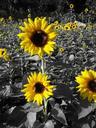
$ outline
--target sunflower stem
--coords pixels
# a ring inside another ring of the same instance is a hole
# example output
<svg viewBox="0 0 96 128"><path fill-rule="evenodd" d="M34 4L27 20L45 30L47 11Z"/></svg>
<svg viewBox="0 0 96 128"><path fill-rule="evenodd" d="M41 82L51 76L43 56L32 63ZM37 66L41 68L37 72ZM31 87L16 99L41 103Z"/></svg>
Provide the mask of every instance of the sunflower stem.
<svg viewBox="0 0 96 128"><path fill-rule="evenodd" d="M48 100L44 99L44 111L45 121L46 123L47 117L47 101Z"/></svg>
<svg viewBox="0 0 96 128"><path fill-rule="evenodd" d="M47 101L44 97L44 111L45 121L46 123L47 115ZM43 75L44 73L44 57L41 61L41 69Z"/></svg>
<svg viewBox="0 0 96 128"><path fill-rule="evenodd" d="M41 69L43 75L44 73L44 59L42 59L41 62Z"/></svg>

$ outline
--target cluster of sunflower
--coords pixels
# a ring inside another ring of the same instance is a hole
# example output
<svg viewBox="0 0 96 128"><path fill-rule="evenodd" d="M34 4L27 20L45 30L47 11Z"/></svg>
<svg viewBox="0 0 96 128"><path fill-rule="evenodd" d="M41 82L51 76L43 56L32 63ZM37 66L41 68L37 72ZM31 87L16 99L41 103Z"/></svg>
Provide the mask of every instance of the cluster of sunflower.
<svg viewBox="0 0 96 128"><path fill-rule="evenodd" d="M49 55L53 52L56 45L56 42L54 41L57 35L55 30L54 29L54 24L48 24L48 23L45 17L43 18L35 18L34 21L30 18L29 17L27 21L24 21L24 25L19 27L21 31L18 35L21 41L20 43L22 50L23 48L25 52L29 53L29 55L38 55L42 61L45 54ZM44 103L44 101L49 99L48 98L51 96L53 96L53 92L55 88L55 85L51 85L50 83L51 83L49 79L48 80L48 75L44 72L44 68L42 71L38 73L36 72L31 73L27 78L27 82L22 90L22 91L24 94L25 98L27 101L28 102L35 102L39 105L45 104ZM85 99L86 98L88 98L89 101L96 101L96 71L89 69L91 70L85 70L81 72L81 75L76 76L75 80L78 84L78 86L76 87L81 96ZM9 60L9 56L6 49L4 48L3 50L1 47L0 52L0 58L4 58L5 60ZM66 25L70 26L70 24L68 24Z"/></svg>
<svg viewBox="0 0 96 128"><path fill-rule="evenodd" d="M65 24L63 30L73 30L77 28L78 28L78 24L75 20L74 22L69 22Z"/></svg>
<svg viewBox="0 0 96 128"><path fill-rule="evenodd" d="M34 21L30 18L28 18L28 21L24 21L24 26L20 26L19 28L20 28L22 32L18 34L18 36L21 40L21 44L20 42L21 48L23 48L25 52L29 53L31 55L38 55L41 59L42 62L43 58L43 57L45 53L49 55L53 52L56 44L54 41L54 40L56 37L56 32L53 31L53 24L48 25L48 21L47 23L45 16L44 18L38 18L38 17L34 19ZM46 100L51 96L53 95L53 91L55 87L56 86L50 85L50 80L48 80L48 76L43 71L38 73L35 72L28 76L27 81L28 79L28 83L23 86L26 88L22 89L22 92L24 92L24 95L27 101L29 102L34 101L32 102L37 102L38 105L42 105L44 102L44 100Z"/></svg>
<svg viewBox="0 0 96 128"><path fill-rule="evenodd" d="M69 30L73 30L78 28L78 22L77 21L71 22L69 22L65 24L61 24L57 21L56 21L52 24L54 25L54 29L57 30L65 30L63 31Z"/></svg>
<svg viewBox="0 0 96 128"><path fill-rule="evenodd" d="M57 21L56 20L53 24L55 30L63 30L63 25L61 24Z"/></svg>
<svg viewBox="0 0 96 128"><path fill-rule="evenodd" d="M42 60L43 56L45 53L49 55L53 52L56 44L57 43L53 41L56 37L56 33L54 30L54 24L53 24L48 25L48 21L47 23L46 18L35 18L34 22L31 18L30 19L29 17L27 22L24 22L24 26L20 26L20 28L22 32L18 34L18 37L22 40L20 44L21 46L21 48L23 48L25 52L30 53L28 54L32 55L36 54L39 55ZM27 79L28 81L28 83L23 86L26 88L22 89L22 91L28 102L32 102L30 101L36 102L39 104L37 105L42 105L43 101L53 95L53 91L55 87L54 85L50 85L50 80L49 82L48 77L45 73L41 72L38 73L34 72L35 73L31 73ZM76 80L75 80L78 84L77 88L83 98L88 98L89 101L96 101L96 71L92 70L85 70L81 72L81 75L76 76ZM77 23L75 22L73 23L69 22L63 27L67 30L74 29L77 27ZM58 26L58 22L54 23Z"/></svg>
<svg viewBox="0 0 96 128"><path fill-rule="evenodd" d="M0 19L0 23L5 23L5 21L12 21L13 20L12 16L10 16L6 19L2 17Z"/></svg>

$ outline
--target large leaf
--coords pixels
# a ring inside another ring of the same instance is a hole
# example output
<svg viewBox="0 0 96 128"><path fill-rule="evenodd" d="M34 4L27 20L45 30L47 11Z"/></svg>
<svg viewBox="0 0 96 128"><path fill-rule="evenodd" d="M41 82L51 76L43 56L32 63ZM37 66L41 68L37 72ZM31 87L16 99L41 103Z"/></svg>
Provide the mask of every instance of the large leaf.
<svg viewBox="0 0 96 128"><path fill-rule="evenodd" d="M79 112L78 113L78 119L84 118L85 117L90 113L96 108L96 105L89 102L88 101L87 99L83 100L81 98L79 99L80 103L79 101L80 105L80 107L81 107Z"/></svg>
<svg viewBox="0 0 96 128"><path fill-rule="evenodd" d="M28 128L32 128L36 120L36 113L34 112L29 112L27 115L28 124Z"/></svg>
<svg viewBox="0 0 96 128"><path fill-rule="evenodd" d="M56 89L54 92L54 97L58 98L63 97L64 97L69 100L72 98L72 92L69 87L69 86L64 85L60 84L57 84Z"/></svg>
<svg viewBox="0 0 96 128"><path fill-rule="evenodd" d="M26 119L26 114L22 108L20 107L16 107L9 116L7 122L7 124L11 126L16 126L17 128L20 124L21 126L21 122L22 124Z"/></svg>
<svg viewBox="0 0 96 128"><path fill-rule="evenodd" d="M81 110L80 114L79 112L78 115L78 119L84 118L85 117L93 110L92 106L88 106L87 108L82 107Z"/></svg>
<svg viewBox="0 0 96 128"><path fill-rule="evenodd" d="M44 128L54 128L54 122L53 124L52 120L48 120L45 125Z"/></svg>
<svg viewBox="0 0 96 128"><path fill-rule="evenodd" d="M53 108L51 112L53 113L51 113L53 117L54 118L60 122L61 124L66 125L67 125L67 121L64 113L56 104L54 108L54 110Z"/></svg>
<svg viewBox="0 0 96 128"><path fill-rule="evenodd" d="M26 112L38 112L42 110L43 108L43 106L39 106L35 103L27 103L23 106L22 106Z"/></svg>
<svg viewBox="0 0 96 128"><path fill-rule="evenodd" d="M83 123L82 128L90 128L89 124L84 124Z"/></svg>

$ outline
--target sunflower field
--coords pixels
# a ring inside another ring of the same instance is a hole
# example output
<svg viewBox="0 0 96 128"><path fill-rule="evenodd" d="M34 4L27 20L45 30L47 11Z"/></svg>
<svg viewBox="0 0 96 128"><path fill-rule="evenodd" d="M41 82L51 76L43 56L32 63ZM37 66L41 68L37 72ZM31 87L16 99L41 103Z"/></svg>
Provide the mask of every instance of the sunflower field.
<svg viewBox="0 0 96 128"><path fill-rule="evenodd" d="M0 0L0 128L96 128L96 0L78 0L78 2L75 0L30 0L26 1L20 0Z"/></svg>

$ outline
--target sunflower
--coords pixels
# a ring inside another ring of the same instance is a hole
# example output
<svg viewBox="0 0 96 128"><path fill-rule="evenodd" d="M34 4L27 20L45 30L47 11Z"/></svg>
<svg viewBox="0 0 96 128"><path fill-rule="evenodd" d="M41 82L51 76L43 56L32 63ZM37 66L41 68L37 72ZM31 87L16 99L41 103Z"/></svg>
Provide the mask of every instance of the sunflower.
<svg viewBox="0 0 96 128"><path fill-rule="evenodd" d="M4 17L0 18L0 23L4 22L6 20L3 18Z"/></svg>
<svg viewBox="0 0 96 128"><path fill-rule="evenodd" d="M27 77L28 83L23 86L26 88L22 89L23 94L24 93L25 93L24 95L26 100L28 101L26 102L32 102L30 101L37 102L38 105L42 105L44 99L48 99L49 97L53 95L53 90L54 86L50 85L50 81L48 80L48 76L46 74L42 74L40 71L39 73L33 72L35 73L31 73L31 75L29 75L28 79Z"/></svg>
<svg viewBox="0 0 96 128"><path fill-rule="evenodd" d="M74 8L74 4L70 4L69 6L71 10L72 9Z"/></svg>
<svg viewBox="0 0 96 128"><path fill-rule="evenodd" d="M63 29L66 30L71 30L70 26L66 24L66 26L65 24Z"/></svg>
<svg viewBox="0 0 96 128"><path fill-rule="evenodd" d="M59 24L59 23L58 19L57 21L56 21L52 24L57 25Z"/></svg>
<svg viewBox="0 0 96 128"><path fill-rule="evenodd" d="M10 21L14 20L13 19L12 16L9 16L8 19Z"/></svg>
<svg viewBox="0 0 96 128"><path fill-rule="evenodd" d="M63 47L59 47L59 52L62 53L64 52L64 48Z"/></svg>
<svg viewBox="0 0 96 128"><path fill-rule="evenodd" d="M71 27L72 29L76 29L77 28L77 24L78 23L74 22Z"/></svg>
<svg viewBox="0 0 96 128"><path fill-rule="evenodd" d="M55 26L54 29L57 30L62 30L62 25L59 24Z"/></svg>
<svg viewBox="0 0 96 128"><path fill-rule="evenodd" d="M88 100L89 102L93 101L91 100L96 101L96 71L89 69L91 70L85 70L81 72L81 75L79 75L76 77L76 81L79 85L76 87L80 93L80 94L84 99L87 98L88 98Z"/></svg>
<svg viewBox="0 0 96 128"><path fill-rule="evenodd" d="M7 52L7 49L4 48L0 48L0 58L2 58L6 61L10 60L10 58Z"/></svg>
<svg viewBox="0 0 96 128"><path fill-rule="evenodd" d="M22 40L20 44L21 46L21 48L23 48L25 52L29 53L31 55L37 54L38 55L41 57L45 54L43 53L47 53L49 55L54 51L54 47L56 43L53 41L56 37L56 32L54 30L53 24L48 25L48 22L46 21L46 17L42 18L36 17L34 20L34 21L30 18L29 17L27 23L25 20L24 24L24 28L23 26L20 26L20 28L22 32L18 34L19 38Z"/></svg>
<svg viewBox="0 0 96 128"><path fill-rule="evenodd" d="M88 13L89 9L87 8L85 8L84 12L87 13Z"/></svg>

